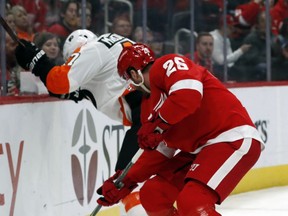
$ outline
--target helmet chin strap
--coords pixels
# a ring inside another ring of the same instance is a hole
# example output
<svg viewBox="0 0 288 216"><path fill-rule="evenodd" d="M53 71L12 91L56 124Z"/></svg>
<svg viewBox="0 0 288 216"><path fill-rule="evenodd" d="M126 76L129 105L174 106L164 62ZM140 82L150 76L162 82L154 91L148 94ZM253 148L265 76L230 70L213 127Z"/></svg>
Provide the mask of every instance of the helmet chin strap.
<svg viewBox="0 0 288 216"><path fill-rule="evenodd" d="M133 85L140 87L146 92L150 94L151 91L144 85L144 78L142 73L141 70L137 70L138 73L141 78L141 82L137 84L132 80L131 81Z"/></svg>

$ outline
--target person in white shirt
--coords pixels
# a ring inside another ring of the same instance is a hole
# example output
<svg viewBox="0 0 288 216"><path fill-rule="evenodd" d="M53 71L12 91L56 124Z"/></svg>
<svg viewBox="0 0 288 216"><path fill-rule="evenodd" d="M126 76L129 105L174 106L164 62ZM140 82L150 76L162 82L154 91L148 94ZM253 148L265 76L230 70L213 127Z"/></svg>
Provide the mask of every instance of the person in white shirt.
<svg viewBox="0 0 288 216"><path fill-rule="evenodd" d="M229 15L228 14L226 18L227 22L227 26L226 51L226 60L228 68L231 68L238 59L246 52L250 49L251 45L249 44L244 44L234 51L232 50L230 41L229 36L232 33L233 29L234 20L233 16ZM224 60L224 27L222 19L220 22L220 27L210 32L214 40L214 47L213 49L212 58L214 65L219 66L221 72L222 70L223 72Z"/></svg>

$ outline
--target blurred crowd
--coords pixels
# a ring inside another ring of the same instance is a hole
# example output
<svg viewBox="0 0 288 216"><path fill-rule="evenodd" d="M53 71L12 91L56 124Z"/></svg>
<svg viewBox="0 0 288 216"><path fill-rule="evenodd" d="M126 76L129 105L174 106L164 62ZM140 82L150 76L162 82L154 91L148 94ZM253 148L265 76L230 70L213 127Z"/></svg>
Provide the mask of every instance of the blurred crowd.
<svg viewBox="0 0 288 216"><path fill-rule="evenodd" d="M231 1L215 0L204 0L194 1L194 6L191 10L189 0L147 0L147 8L146 12L142 0L94 0L87 0L85 6L81 0L7 0L6 4L5 19L10 27L15 31L18 37L34 42L38 47L43 49L51 60L60 65L64 63L62 53L63 44L67 36L76 29L86 28L98 35L108 32L116 33L138 42L144 42L152 48L157 56L174 52L182 54L210 70L215 76L224 82L224 66L228 67L228 81L244 82L251 81L266 81L267 66L271 65L271 77L273 81L288 80L288 0L235 0ZM7 95L15 95L24 94L26 90L21 90L21 75L23 71L16 62L14 52L17 45L6 33L6 65ZM266 44L267 40L266 23L270 23L270 37L271 63L267 64ZM227 2L227 15L223 20L223 2ZM191 45L190 34L194 36L194 50L190 50ZM194 20L194 30L191 34L191 14L192 12ZM147 16L147 26L143 29L143 16ZM269 16L265 14L268 6ZM40 93L36 90L31 93Z"/></svg>

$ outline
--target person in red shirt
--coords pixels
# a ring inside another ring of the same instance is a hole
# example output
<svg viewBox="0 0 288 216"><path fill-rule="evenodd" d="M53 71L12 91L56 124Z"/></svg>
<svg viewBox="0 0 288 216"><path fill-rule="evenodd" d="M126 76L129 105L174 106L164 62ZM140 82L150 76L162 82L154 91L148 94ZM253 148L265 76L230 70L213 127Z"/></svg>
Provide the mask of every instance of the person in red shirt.
<svg viewBox="0 0 288 216"><path fill-rule="evenodd" d="M215 209L215 205L223 202L236 186L246 173L250 170L260 157L261 151L264 147L259 134L246 110L238 99L216 78L206 69L196 64L186 57L175 54L167 54L155 60L153 51L147 46L139 43L123 49L118 59L118 71L119 75L145 91L149 91L150 95L142 103L147 109L141 109L142 126L138 132L138 145L145 150L140 157L128 172L122 182L122 188L116 188L113 181L121 174L121 170L107 180L103 184L97 191L102 197L97 200L100 205L107 206L114 204L131 192L139 182L144 182L140 192L140 199L143 206L149 216L170 216L174 215L187 216L205 215L214 216L220 215ZM176 200L177 209L173 206Z"/></svg>
<svg viewBox="0 0 288 216"><path fill-rule="evenodd" d="M276 4L270 9L270 13L272 22L271 24L272 32L275 36L279 35L280 31L281 28L285 19L288 18L288 0L278 0Z"/></svg>
<svg viewBox="0 0 288 216"><path fill-rule="evenodd" d="M254 26L257 22L257 18L262 11L265 11L265 1L261 0L253 0L249 2L238 6L237 7L235 11L235 17L239 25L246 27L250 27ZM283 23L284 19L288 17L288 0L279 0L274 5L274 1L269 1L270 5L271 25L271 30L274 36L280 35L279 34L279 32Z"/></svg>
<svg viewBox="0 0 288 216"><path fill-rule="evenodd" d="M202 66L206 68L211 72L213 72L212 56L214 44L214 42L213 38L211 34L207 32L200 32L197 37L196 42L196 51L194 54L194 62L197 64Z"/></svg>
<svg viewBox="0 0 288 216"><path fill-rule="evenodd" d="M238 5L235 10L235 18L238 24L243 26L246 27L251 27L256 23L258 14L262 11L266 9L264 9L263 0L253 0L247 3Z"/></svg>
<svg viewBox="0 0 288 216"><path fill-rule="evenodd" d="M194 53L194 60L193 58L194 63L195 63L204 67L213 73L213 63L212 56L214 45L214 40L212 35L208 32L201 32L197 35L196 42L196 50ZM185 55L187 58L191 58L191 57L190 53L189 53Z"/></svg>

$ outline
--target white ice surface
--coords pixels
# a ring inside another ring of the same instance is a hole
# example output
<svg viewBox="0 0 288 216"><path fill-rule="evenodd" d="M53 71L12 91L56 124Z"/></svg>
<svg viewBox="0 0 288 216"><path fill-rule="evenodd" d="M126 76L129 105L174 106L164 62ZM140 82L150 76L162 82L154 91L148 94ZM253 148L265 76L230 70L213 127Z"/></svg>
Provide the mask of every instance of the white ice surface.
<svg viewBox="0 0 288 216"><path fill-rule="evenodd" d="M277 187L255 191L238 194L229 196L221 205L216 207L218 211L223 216L288 216L288 185L283 187Z"/></svg>

